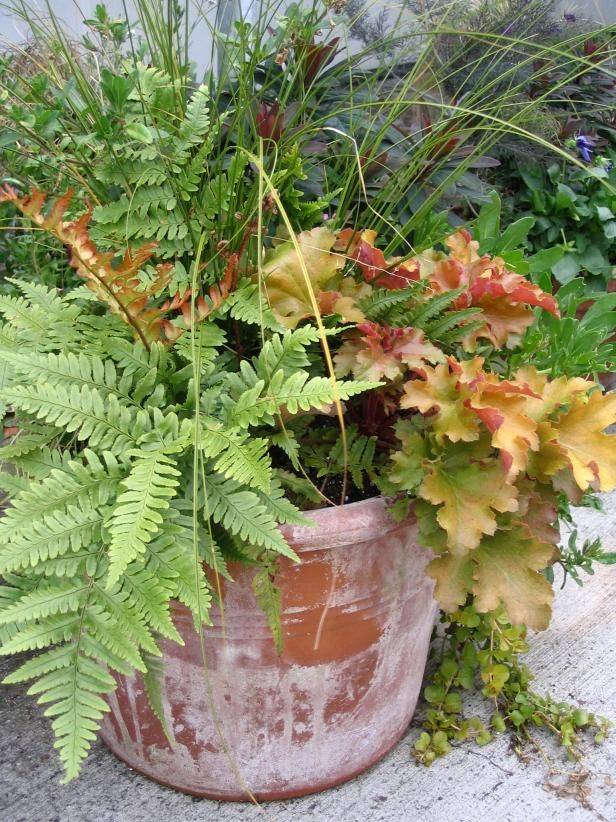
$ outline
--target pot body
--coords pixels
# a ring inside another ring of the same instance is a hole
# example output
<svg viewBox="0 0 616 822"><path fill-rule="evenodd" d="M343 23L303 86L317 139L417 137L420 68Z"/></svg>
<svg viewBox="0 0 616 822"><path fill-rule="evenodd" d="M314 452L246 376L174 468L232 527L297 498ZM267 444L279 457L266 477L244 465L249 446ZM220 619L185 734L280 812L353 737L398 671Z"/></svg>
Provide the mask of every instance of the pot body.
<svg viewBox="0 0 616 822"><path fill-rule="evenodd" d="M314 527L283 526L284 535L301 557L300 565L282 558L276 581L282 593L284 650L279 656L250 586L255 571L240 566L233 569L235 581L225 586L222 612L213 610L213 625L203 630L204 663L201 641L186 608L174 604L174 619L186 645L164 642L162 698L172 745L166 738L149 705L141 676L119 677L119 689L109 698L111 709L103 724L102 737L113 752L135 769L156 780L186 792L218 799L246 800L248 789L258 799L288 798L320 790L350 779L382 757L403 735L411 719L419 693L437 608L431 580L424 571L430 555L418 546L415 521L394 523L380 497L344 506L308 512Z"/></svg>

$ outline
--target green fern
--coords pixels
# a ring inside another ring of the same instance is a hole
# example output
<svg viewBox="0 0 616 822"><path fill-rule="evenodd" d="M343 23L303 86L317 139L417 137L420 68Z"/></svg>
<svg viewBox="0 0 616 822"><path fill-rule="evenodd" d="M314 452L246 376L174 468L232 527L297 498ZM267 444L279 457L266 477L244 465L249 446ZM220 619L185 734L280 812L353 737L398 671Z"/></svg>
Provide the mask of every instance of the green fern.
<svg viewBox="0 0 616 822"><path fill-rule="evenodd" d="M227 478L233 479L242 484L268 492L271 485L271 462L268 451L268 443L265 439L252 437L248 432L237 429L229 429L209 427L204 430L200 446L204 456L212 458L214 469Z"/></svg>
<svg viewBox="0 0 616 822"><path fill-rule="evenodd" d="M56 739L55 745L65 768L65 783L78 776L82 760L86 757L104 716L109 710L109 704L103 699L103 695L112 692L117 684L105 667L81 653L78 646L70 645L60 649L63 653L45 661L53 668L44 670L46 666L37 659L38 668L45 671L27 693L35 695L40 694L38 701L43 705L51 703L45 710L45 715L53 717L52 726ZM15 676L6 678L5 682L12 683L32 678L31 672L18 669Z"/></svg>
<svg viewBox="0 0 616 822"><path fill-rule="evenodd" d="M180 474L173 459L163 451L133 451L128 453L135 458L129 476L122 481L123 491L119 497L108 525L111 538L108 551L109 563L107 586L110 587L117 582L127 567L136 557L145 552L145 547L159 530L163 520L163 513L169 506L169 501L176 495Z"/></svg>
<svg viewBox="0 0 616 822"><path fill-rule="evenodd" d="M66 386L44 382L31 385L16 385L2 391L2 395L7 403L35 415L39 419L69 433L75 432L78 439L87 441L92 448L105 449L120 452L135 443L135 436L149 428L149 418L142 413L135 414L132 410L120 404L116 396L112 395L104 399L98 389L83 384Z"/></svg>
<svg viewBox="0 0 616 822"><path fill-rule="evenodd" d="M0 573L33 567L39 563L81 549L100 539L101 529L104 519L104 515L95 508L67 505L65 510L51 513L38 518L27 531L23 529L13 534L0 545Z"/></svg>
<svg viewBox="0 0 616 822"><path fill-rule="evenodd" d="M181 523L177 515L170 511L162 531L146 548L146 567L167 585L172 597L180 601L191 611L196 629L200 630L202 623L209 624L209 612L212 602L210 588L201 564L195 556L191 529Z"/></svg>
<svg viewBox="0 0 616 822"><path fill-rule="evenodd" d="M215 474L206 477L205 486L207 497L207 509L214 522L222 524L230 533L235 534L254 545L263 547L297 561L297 555L288 545L277 528L275 519L271 516L256 494L252 491L242 490L240 485L232 480L227 480Z"/></svg>
<svg viewBox="0 0 616 822"><path fill-rule="evenodd" d="M368 320L379 323L396 324L392 315L396 310L407 308L410 301L420 293L424 287L419 281L405 288L396 290L384 289L375 289L372 294L360 301L360 307Z"/></svg>
<svg viewBox="0 0 616 822"><path fill-rule="evenodd" d="M107 152L103 156L103 164L95 166L98 179L110 186L119 185L128 190L116 200L96 207L93 212L93 239L102 246L115 248L141 244L145 241L157 241L157 255L165 259L192 253L195 239L204 226L214 227L214 222L226 202L217 195L228 191L227 200L237 181L226 172L209 178L208 160L222 121L220 116L213 123L209 117L210 95L207 86L201 86L193 92L182 115L178 116L175 106L177 97L169 91L177 85L160 69L153 75L150 69L137 64L135 90L130 96L124 114L126 139L114 144L114 163L109 163ZM131 136L132 123L148 138L143 142L136 142Z"/></svg>
<svg viewBox="0 0 616 822"><path fill-rule="evenodd" d="M164 666L162 658L156 655L146 653L143 656L146 669L142 676L148 701L162 728L169 743L173 746L173 739L168 724L164 709L163 692Z"/></svg>
<svg viewBox="0 0 616 822"><path fill-rule="evenodd" d="M119 479L125 476L126 472L110 452L102 452L103 463L93 451L85 449L80 460L71 460L63 469L53 468L47 476L41 480L30 480L25 489L14 496L0 523L0 540L6 534L10 539L21 529L29 529L36 526L37 517L48 515L55 510L64 510L68 504L81 506L87 503L97 506L106 505L116 492Z"/></svg>
<svg viewBox="0 0 616 822"><path fill-rule="evenodd" d="M272 561L257 571L253 578L252 586L255 597L266 617L278 654L282 653L283 647L282 616L282 601L281 592L275 583L275 565Z"/></svg>

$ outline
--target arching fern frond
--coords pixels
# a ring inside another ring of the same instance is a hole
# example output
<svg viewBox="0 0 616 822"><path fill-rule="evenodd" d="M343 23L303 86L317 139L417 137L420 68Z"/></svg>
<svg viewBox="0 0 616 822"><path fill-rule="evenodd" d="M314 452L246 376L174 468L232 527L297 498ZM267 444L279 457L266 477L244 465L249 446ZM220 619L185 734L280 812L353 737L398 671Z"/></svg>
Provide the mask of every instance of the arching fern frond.
<svg viewBox="0 0 616 822"><path fill-rule="evenodd" d="M84 508L70 505L63 510L39 517L28 530L20 530L14 533L3 534L4 538L0 545L0 573L33 567L46 560L55 558L90 545L100 540L101 532L104 516L99 510L88 507Z"/></svg>
<svg viewBox="0 0 616 822"><path fill-rule="evenodd" d="M130 453L134 460L130 473L123 482L124 491L119 496L109 524L111 539L108 551L109 563L107 586L111 588L115 584L130 563L138 556L143 554L146 546L159 530L163 520L163 513L169 506L169 502L177 492L179 472L173 459L162 450L149 451L134 451Z"/></svg>
<svg viewBox="0 0 616 822"><path fill-rule="evenodd" d="M268 444L265 439L252 437L247 431L209 426L203 432L200 446L203 456L213 458L214 469L227 478L234 479L239 483L268 492L271 484L271 462L268 451Z"/></svg>
<svg viewBox="0 0 616 822"><path fill-rule="evenodd" d="M252 491L242 490L240 485L232 480L227 480L216 474L211 474L205 478L205 487L207 495L207 511L215 523L220 523L231 533L240 537L253 545L260 546L298 561L297 556L285 541L277 527L276 521L269 513L256 494Z"/></svg>
<svg viewBox="0 0 616 822"><path fill-rule="evenodd" d="M132 380L124 375L119 379L112 360L108 359L103 361L100 357L69 353L54 353L40 354L36 352L13 352L7 353L0 351L0 358L8 360L16 374L27 377L31 380L48 382L53 384L84 385L94 388L104 397L113 394L124 404L134 404L131 394Z"/></svg>
<svg viewBox="0 0 616 822"><path fill-rule="evenodd" d="M143 412L138 412L121 405L113 394L104 399L96 388L84 385L80 388L76 385L67 386L43 382L32 385L17 385L4 389L1 393L5 401L66 432L74 432L79 440L87 440L92 448L107 449L119 453L134 444L135 438L149 428L149 417Z"/></svg>

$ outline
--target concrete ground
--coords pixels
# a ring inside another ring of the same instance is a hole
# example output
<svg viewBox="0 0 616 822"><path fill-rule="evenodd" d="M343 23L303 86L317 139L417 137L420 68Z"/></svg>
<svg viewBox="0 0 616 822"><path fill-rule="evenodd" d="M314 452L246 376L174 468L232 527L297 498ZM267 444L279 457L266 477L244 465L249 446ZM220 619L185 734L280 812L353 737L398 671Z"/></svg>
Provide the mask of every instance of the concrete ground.
<svg viewBox="0 0 616 822"><path fill-rule="evenodd" d="M96 744L79 780L63 787L59 784L60 768L51 747L51 735L38 707L20 687L0 689L0 821L7 822L182 822L209 819L231 822L248 820L342 822L473 822L489 818L490 822L616 821L616 731L601 748L590 745L582 763L568 765L544 737L540 735L541 751L529 751L523 760L510 751L506 738L482 748L464 744L428 769L415 765L409 754L410 741L418 732L412 725L406 738L383 761L352 782L322 794L287 802L267 803L260 807L195 799L159 786L129 770L100 743ZM588 709L615 719L616 684L616 571L606 565L581 589L570 581L558 595L551 629L533 638L527 662L536 673L536 689L549 691L555 697L580 703ZM581 509L576 517L581 537L602 535L606 549L616 551L616 493L606 500L607 515ZM0 661L0 675L10 670L14 662ZM569 780L561 771L574 768L575 776Z"/></svg>

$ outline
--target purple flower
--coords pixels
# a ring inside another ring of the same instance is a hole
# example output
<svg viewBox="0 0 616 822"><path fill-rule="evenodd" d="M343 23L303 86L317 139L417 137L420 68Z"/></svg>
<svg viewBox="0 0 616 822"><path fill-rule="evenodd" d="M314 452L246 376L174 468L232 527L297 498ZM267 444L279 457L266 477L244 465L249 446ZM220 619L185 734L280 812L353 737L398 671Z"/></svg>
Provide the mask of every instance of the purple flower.
<svg viewBox="0 0 616 822"><path fill-rule="evenodd" d="M576 22L576 15L572 13L569 13L565 12L564 15L564 20L567 22L571 23Z"/></svg>
<svg viewBox="0 0 616 822"><path fill-rule="evenodd" d="M591 140L587 137L581 134L576 137L576 146L580 155L585 162L591 162L591 159L593 151L593 144Z"/></svg>

